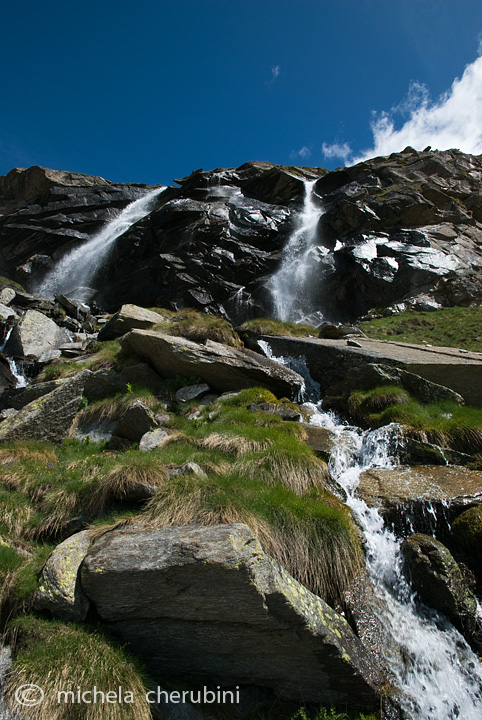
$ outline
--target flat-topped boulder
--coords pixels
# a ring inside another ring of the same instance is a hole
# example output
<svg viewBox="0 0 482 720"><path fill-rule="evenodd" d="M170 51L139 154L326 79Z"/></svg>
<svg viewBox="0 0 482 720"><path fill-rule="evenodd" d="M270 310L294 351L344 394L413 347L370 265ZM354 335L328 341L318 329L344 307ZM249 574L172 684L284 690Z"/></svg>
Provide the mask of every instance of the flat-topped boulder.
<svg viewBox="0 0 482 720"><path fill-rule="evenodd" d="M304 384L303 378L293 371L250 350L234 348L209 340L202 344L191 341L181 337L170 336L151 330L133 330L121 338L120 342L123 349L134 353L147 360L162 377L174 377L178 375L186 377L199 377L217 392L242 389L259 385L267 388L278 397L298 398Z"/></svg>
<svg viewBox="0 0 482 720"><path fill-rule="evenodd" d="M381 676L377 673L375 659L367 652L346 621L324 602L301 585L265 553L250 529L244 525L237 524L206 527L190 526L150 529L132 527L113 531L98 539L88 552L81 568L82 588L94 604L100 616L134 651L143 655L151 670L163 676L186 676L215 679L219 682L270 687L281 697L308 702L326 702L349 706L375 706Z"/></svg>
<svg viewBox="0 0 482 720"><path fill-rule="evenodd" d="M371 507L378 507L386 519L397 527L413 527L414 532L426 532L434 530L435 526L442 533L452 519L466 507L482 503L482 472L457 466L442 466L429 465L416 467L378 468L367 470L361 474L358 492L362 498Z"/></svg>
<svg viewBox="0 0 482 720"><path fill-rule="evenodd" d="M389 341L381 341L367 338L357 337L358 347L348 345L345 339L328 339L266 336L262 338L269 344L275 356L303 357L313 378L320 383L323 394L329 392L330 388L343 380L350 369L369 363L373 363L398 367L439 385L447 387L461 395L468 404L482 407L482 354L475 352L462 352L457 348L436 347Z"/></svg>

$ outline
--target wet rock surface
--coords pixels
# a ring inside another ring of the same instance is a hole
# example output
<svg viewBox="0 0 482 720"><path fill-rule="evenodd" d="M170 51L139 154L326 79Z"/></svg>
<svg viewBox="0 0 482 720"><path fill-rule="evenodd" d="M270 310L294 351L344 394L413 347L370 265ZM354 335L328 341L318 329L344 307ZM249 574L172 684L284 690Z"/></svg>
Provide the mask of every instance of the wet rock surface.
<svg viewBox="0 0 482 720"><path fill-rule="evenodd" d="M482 472L461 467L431 466L402 467L392 469L380 468L368 470L361 474L358 489L360 495L370 507L379 507L385 518L401 530L411 526L419 532L433 531L437 528L441 533L451 520L465 508L482 502Z"/></svg>
<svg viewBox="0 0 482 720"><path fill-rule="evenodd" d="M413 534L402 543L402 549L412 582L413 586L422 602L447 616L454 625L480 653L481 648L482 633L477 620L477 602L475 596L467 586L460 568L448 549L440 542L434 538L423 534Z"/></svg>

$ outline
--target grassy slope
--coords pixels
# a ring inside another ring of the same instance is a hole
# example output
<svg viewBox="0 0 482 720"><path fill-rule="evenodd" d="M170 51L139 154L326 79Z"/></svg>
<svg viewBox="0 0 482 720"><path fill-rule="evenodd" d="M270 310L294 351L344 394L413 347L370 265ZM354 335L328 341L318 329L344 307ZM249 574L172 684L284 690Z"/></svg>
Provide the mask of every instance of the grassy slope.
<svg viewBox="0 0 482 720"><path fill-rule="evenodd" d="M482 307L452 307L430 312L406 311L402 313L362 323L360 327L368 337L393 340L420 344L425 341L435 346L457 347L482 353Z"/></svg>

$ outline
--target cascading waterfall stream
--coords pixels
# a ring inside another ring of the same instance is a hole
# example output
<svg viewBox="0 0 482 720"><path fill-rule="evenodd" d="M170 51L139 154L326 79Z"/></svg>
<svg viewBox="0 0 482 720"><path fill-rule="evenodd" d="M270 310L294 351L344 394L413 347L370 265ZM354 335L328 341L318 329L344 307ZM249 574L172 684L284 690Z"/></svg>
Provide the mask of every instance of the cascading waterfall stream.
<svg viewBox="0 0 482 720"><path fill-rule="evenodd" d="M375 594L379 601L373 610L386 634L382 649L384 661L392 674L392 681L399 691L398 701L408 720L480 720L482 716L482 664L456 629L441 615L416 603L409 583L404 575L400 539L387 527L377 509L369 507L356 493L361 473L365 470L376 467L393 467L397 464L396 455L402 441L400 425L392 424L373 431L362 431L358 428L343 425L332 413L323 412L319 403L311 406L315 413L310 419L311 423L328 428L335 434L336 440L330 463L330 474L345 491L347 497L346 502L364 530L367 569ZM312 381L306 366L302 373L306 381ZM292 361L288 358L274 358L287 365ZM298 362L297 372L302 369Z"/></svg>
<svg viewBox="0 0 482 720"><path fill-rule="evenodd" d="M7 357L7 361L12 374L16 380L16 388L21 388L26 387L27 383L27 378L23 373L21 368L17 366L17 365L13 358ZM0 344L0 353L3 353L8 340L13 329L10 327L7 332L3 340Z"/></svg>
<svg viewBox="0 0 482 720"><path fill-rule="evenodd" d="M301 320L311 312L309 285L310 272L317 259L316 255L317 243L317 228L322 211L314 198L314 187L316 180L306 180L304 203L295 229L284 248L280 268L269 280L268 286L273 302L275 317L285 322Z"/></svg>
<svg viewBox="0 0 482 720"><path fill-rule="evenodd" d="M154 199L167 188L161 187L150 191L141 198L134 201L127 206L101 230L88 241L65 255L45 278L36 289L37 295L53 298L55 294L64 294L83 301L88 301L94 292L89 286L98 270L106 261L115 240L128 230L134 224L149 214L152 209Z"/></svg>

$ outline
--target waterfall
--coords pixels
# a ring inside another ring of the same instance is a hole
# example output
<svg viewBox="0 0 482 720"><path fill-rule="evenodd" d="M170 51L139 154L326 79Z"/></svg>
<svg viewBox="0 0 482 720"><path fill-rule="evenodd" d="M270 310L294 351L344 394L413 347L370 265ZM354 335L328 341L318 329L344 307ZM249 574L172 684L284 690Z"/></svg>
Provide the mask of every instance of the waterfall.
<svg viewBox="0 0 482 720"><path fill-rule="evenodd" d="M38 295L53 298L55 294L64 294L83 301L88 301L92 295L94 291L89 285L93 280L97 271L106 261L115 240L128 230L134 224L146 216L152 209L154 199L167 188L161 187L150 191L141 198L134 201L127 206L88 241L64 255L61 259L35 290Z"/></svg>
<svg viewBox="0 0 482 720"><path fill-rule="evenodd" d="M301 320L312 312L310 297L310 281L311 271L318 260L317 233L318 224L322 211L315 200L314 186L317 180L305 181L305 194L303 207L294 230L288 240L283 252L280 267L268 282L268 289L271 294L275 317L285 322Z"/></svg>
<svg viewBox="0 0 482 720"><path fill-rule="evenodd" d="M385 641L381 649L385 664L392 674L391 680L398 691L397 699L408 720L479 720L482 716L482 664L463 638L447 619L436 612L415 603L414 594L404 574L401 550L401 540L386 526L382 517L376 508L369 507L356 493L361 473L365 470L376 467L395 467L397 452L402 442L401 427L395 423L370 432L341 424L334 414L323 412L320 402L310 407L317 412L310 417L310 423L330 429L337 437L329 464L331 475L346 493L346 501L363 530L366 550L366 565L374 592L380 602L372 609L385 633ZM288 365L289 358L272 358ZM309 376L309 371L304 369L304 377Z"/></svg>
<svg viewBox="0 0 482 720"><path fill-rule="evenodd" d="M8 363L12 374L16 379L16 383L15 388L21 388L26 387L28 383L26 377L23 373L21 367L18 367L16 362L11 358L7 358Z"/></svg>
<svg viewBox="0 0 482 720"><path fill-rule="evenodd" d="M415 604L411 588L404 574L400 548L401 542L385 524L377 509L368 507L357 495L356 490L361 472L372 467L392 467L394 462L389 451L397 442L400 432L399 426L393 424L374 431L361 432L355 429L337 428L337 449L330 463L330 469L334 479L346 490L348 503L361 525L365 535L367 569L376 595L380 601L376 611L387 636L382 649L386 664L393 674L395 684L400 691L399 702L410 720L479 720L482 716L482 666L464 639L447 620L428 608L424 610Z"/></svg>

